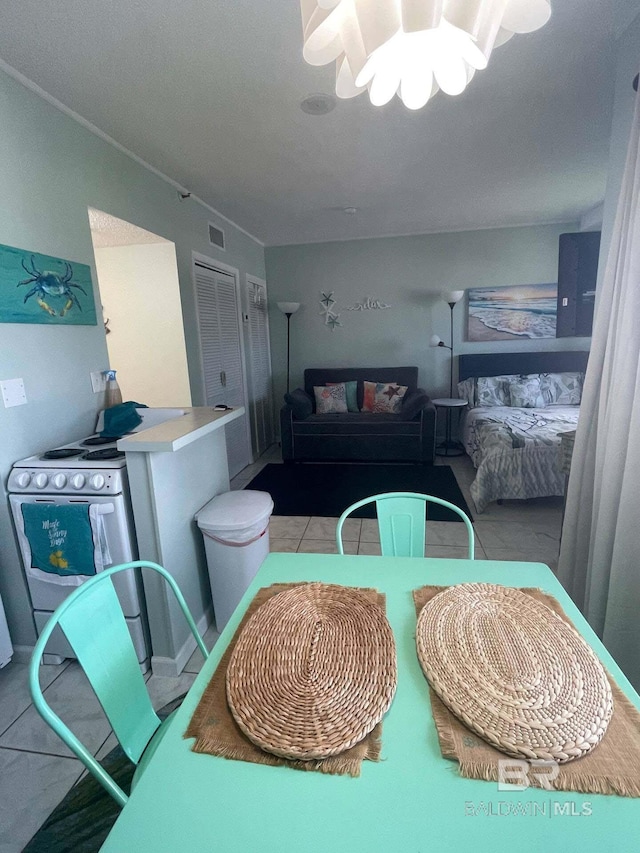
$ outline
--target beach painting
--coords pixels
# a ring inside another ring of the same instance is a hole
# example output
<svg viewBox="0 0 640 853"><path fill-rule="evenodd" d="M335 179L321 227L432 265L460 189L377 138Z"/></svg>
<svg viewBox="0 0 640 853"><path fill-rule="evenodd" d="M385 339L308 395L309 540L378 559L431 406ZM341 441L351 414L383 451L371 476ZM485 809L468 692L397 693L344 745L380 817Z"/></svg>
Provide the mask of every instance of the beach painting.
<svg viewBox="0 0 640 853"><path fill-rule="evenodd" d="M556 337L557 297L557 284L547 284L519 285L494 288L484 288L468 289L468 341L486 341L552 338Z"/></svg>
<svg viewBox="0 0 640 853"><path fill-rule="evenodd" d="M82 325L97 325L91 271L88 265L6 245L0 245L0 323L24 323Z"/></svg>

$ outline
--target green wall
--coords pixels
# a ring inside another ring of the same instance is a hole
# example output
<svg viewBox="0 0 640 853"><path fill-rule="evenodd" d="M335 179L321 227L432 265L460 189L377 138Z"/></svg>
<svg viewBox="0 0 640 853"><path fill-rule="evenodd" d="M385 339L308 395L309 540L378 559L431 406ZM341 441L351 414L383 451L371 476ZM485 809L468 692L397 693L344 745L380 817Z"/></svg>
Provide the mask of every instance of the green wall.
<svg viewBox="0 0 640 853"><path fill-rule="evenodd" d="M190 266L193 250L240 269L242 285L246 272L264 278L264 247L194 201L179 201L176 189L0 71L0 242L91 265L97 306L99 302L87 211L89 205L175 241L181 290L182 308L194 405L202 403L196 320ZM7 409L0 405L0 475L4 492L0 504L0 593L4 601L14 646L31 646L35 638L31 611L7 507L6 480L13 461L93 432L102 396L93 394L88 373L108 367L105 335L101 325L64 327L40 325L2 324L0 328L0 380L23 377L29 404ZM225 230L228 250L220 252L208 242L207 221L213 221ZM144 341L140 341L141 358L144 352Z"/></svg>
<svg viewBox="0 0 640 853"><path fill-rule="evenodd" d="M449 350L429 347L429 339L434 332L449 344L450 307L439 298L440 291L480 287L557 282L558 234L579 229L576 222L559 225L527 227L276 247L265 250L271 312L270 325L276 400L280 403L286 382L286 321L275 306L276 301L289 300L302 302L301 310L291 318L291 388L301 385L306 367L418 365L420 382L432 396L449 396ZM577 349L588 349L590 338L525 340L478 343L466 342L466 300L457 305L454 312L455 353ZM343 326L333 331L324 325L319 302L321 292L333 291ZM391 305L389 310L345 311L343 307L362 302L367 296Z"/></svg>

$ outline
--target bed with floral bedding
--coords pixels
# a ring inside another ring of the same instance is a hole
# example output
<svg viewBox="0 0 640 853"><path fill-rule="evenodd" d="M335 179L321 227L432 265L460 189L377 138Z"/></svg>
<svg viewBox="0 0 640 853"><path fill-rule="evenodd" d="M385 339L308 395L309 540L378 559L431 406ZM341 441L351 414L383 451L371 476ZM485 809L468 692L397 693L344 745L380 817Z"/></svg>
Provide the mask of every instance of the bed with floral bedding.
<svg viewBox="0 0 640 853"><path fill-rule="evenodd" d="M478 512L483 512L490 502L505 499L522 499L564 495L565 477L562 468L561 433L576 430L587 353L524 353L460 357L460 371L459 396L466 398L469 405L462 428L462 441L477 471L471 487L471 494ZM532 372L531 367L540 367L539 372ZM489 375L499 368L501 373ZM563 367L580 368L570 370Z"/></svg>

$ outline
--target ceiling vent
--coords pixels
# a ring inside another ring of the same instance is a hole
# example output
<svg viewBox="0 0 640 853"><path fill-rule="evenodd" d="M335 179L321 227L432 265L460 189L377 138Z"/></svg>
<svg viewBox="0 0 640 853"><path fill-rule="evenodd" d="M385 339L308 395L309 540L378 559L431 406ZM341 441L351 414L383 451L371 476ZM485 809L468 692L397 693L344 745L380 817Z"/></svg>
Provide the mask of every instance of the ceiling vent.
<svg viewBox="0 0 640 853"><path fill-rule="evenodd" d="M213 224L208 222L209 238L209 243L223 250L225 249L225 238L224 231Z"/></svg>
<svg viewBox="0 0 640 853"><path fill-rule="evenodd" d="M310 115L325 115L334 109L336 105L336 100L333 96L322 93L318 93L307 96L300 104L302 111Z"/></svg>

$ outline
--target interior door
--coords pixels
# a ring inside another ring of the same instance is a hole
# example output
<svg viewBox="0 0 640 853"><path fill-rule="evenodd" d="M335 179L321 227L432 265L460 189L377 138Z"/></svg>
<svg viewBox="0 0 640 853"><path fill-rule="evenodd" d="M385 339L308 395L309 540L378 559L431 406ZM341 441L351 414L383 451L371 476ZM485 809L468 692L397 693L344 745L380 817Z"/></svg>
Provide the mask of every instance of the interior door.
<svg viewBox="0 0 640 853"><path fill-rule="evenodd" d="M256 454L261 455L274 441L274 418L267 301L266 282L247 276L247 311L249 327L250 373L250 408Z"/></svg>
<svg viewBox="0 0 640 853"><path fill-rule="evenodd" d="M232 274L210 266L199 260L194 260L194 271L204 386L205 405L210 406L221 404L237 407L246 405L240 318L237 277ZM233 477L249 464L250 458L247 425L247 413L225 427L229 477Z"/></svg>

